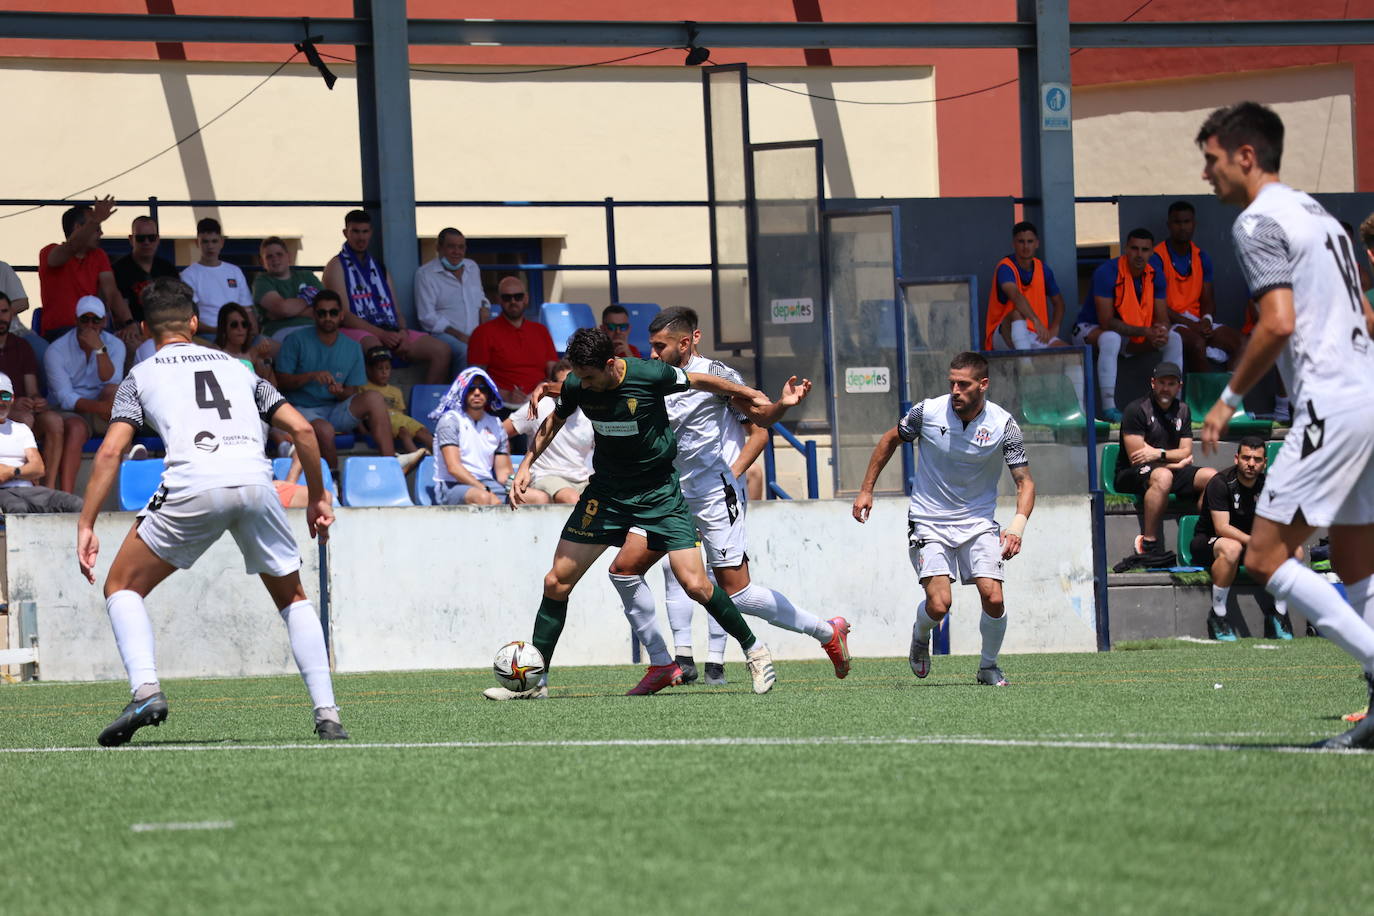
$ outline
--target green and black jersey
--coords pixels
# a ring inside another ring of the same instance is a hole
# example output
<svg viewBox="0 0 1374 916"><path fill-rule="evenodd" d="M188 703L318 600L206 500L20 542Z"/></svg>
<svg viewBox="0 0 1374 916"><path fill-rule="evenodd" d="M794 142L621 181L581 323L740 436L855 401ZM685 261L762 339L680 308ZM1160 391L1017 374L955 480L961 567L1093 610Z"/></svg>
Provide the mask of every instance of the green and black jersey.
<svg viewBox="0 0 1374 916"><path fill-rule="evenodd" d="M676 487L674 464L676 445L665 404L665 396L689 390L687 372L659 361L625 358L625 376L619 385L607 391L583 389L576 374L567 375L554 411L565 419L580 407L594 429L593 483L601 492L629 498L660 486L671 479Z"/></svg>

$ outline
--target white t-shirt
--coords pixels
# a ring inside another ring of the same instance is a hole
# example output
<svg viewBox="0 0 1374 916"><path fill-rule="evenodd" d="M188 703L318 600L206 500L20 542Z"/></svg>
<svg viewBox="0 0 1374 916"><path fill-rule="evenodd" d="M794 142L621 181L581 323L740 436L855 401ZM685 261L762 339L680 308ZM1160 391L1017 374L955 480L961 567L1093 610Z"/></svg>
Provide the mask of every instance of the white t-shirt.
<svg viewBox="0 0 1374 916"><path fill-rule="evenodd" d="M581 410L577 409L569 416L561 430L532 466L531 471L533 480L545 476L557 476L574 483L586 482L592 474L592 456L594 448L594 430ZM509 418L519 434L532 437L555 407L555 399L547 397L538 401L536 418L528 418L526 405L519 406Z"/></svg>
<svg viewBox="0 0 1374 916"><path fill-rule="evenodd" d="M38 448L32 430L27 426L7 418L0 426L0 464L17 468L23 466L27 450ZM15 478L0 484L0 487L28 487L33 485L30 480Z"/></svg>
<svg viewBox="0 0 1374 916"><path fill-rule="evenodd" d="M475 423L463 410L454 409L443 415L436 425L435 436L436 451L435 474L436 482L457 483L456 479L448 470L441 451L444 446L458 446L462 465L478 480L494 479L493 464L496 454L509 454L509 441L500 421L487 412Z"/></svg>
<svg viewBox="0 0 1374 916"><path fill-rule="evenodd" d="M1018 424L1008 412L991 401L985 401L983 412L966 424L953 411L949 394L916 403L898 424L899 435L906 442L916 441L918 448L917 464L909 509L909 518L914 521L941 524L994 518L1001 467L1015 468L1027 465L1022 434Z"/></svg>
<svg viewBox="0 0 1374 916"><path fill-rule="evenodd" d="M144 361L154 355L156 351L156 343L154 339L148 338L139 345L135 352L133 363L135 365Z"/></svg>
<svg viewBox="0 0 1374 916"><path fill-rule="evenodd" d="M695 389L666 396L665 404L677 442L675 466L678 471L683 492L689 496L708 490L719 489L721 473L728 479L734 479L722 447L731 427L740 428L742 417L730 404L729 399L706 391ZM692 357L683 370L690 373L711 374L738 384L744 383L738 372L724 363L698 355Z"/></svg>
<svg viewBox="0 0 1374 916"><path fill-rule="evenodd" d="M117 390L110 422L126 422L137 428L146 423L158 431L167 448L163 485L171 498L177 491L255 485L271 485L272 467L264 453L263 424L285 400L271 384L253 374L239 360L223 352L195 344L177 343L162 347L154 356L134 366Z"/></svg>
<svg viewBox="0 0 1374 916"><path fill-rule="evenodd" d="M218 326L218 314L223 305L234 303L247 307L252 305L251 290L240 268L231 263L223 262L213 268L197 263L192 264L181 271L181 279L192 288L201 326L214 328Z"/></svg>
<svg viewBox="0 0 1374 916"><path fill-rule="evenodd" d="M1233 225L1232 237L1252 295L1256 299L1276 287L1293 289L1296 324L1278 359L1279 371L1286 384L1297 415L1306 411L1310 401L1322 418L1334 410L1366 404L1374 377L1374 353L1365 324L1358 266L1363 252L1355 248L1339 222L1307 194L1277 182L1266 185Z"/></svg>

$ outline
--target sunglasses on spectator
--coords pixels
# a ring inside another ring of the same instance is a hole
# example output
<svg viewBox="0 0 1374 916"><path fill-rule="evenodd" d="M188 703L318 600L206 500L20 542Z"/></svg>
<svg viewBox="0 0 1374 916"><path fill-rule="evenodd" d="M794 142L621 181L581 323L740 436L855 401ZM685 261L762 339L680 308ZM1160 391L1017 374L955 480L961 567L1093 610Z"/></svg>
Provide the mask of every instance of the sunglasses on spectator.
<svg viewBox="0 0 1374 916"><path fill-rule="evenodd" d="M226 323L226 327L230 329L246 328L249 325L245 322L240 320L232 320Z"/></svg>
<svg viewBox="0 0 1374 916"><path fill-rule="evenodd" d="M154 242L159 239L159 234L155 233L150 234L134 234L134 240L139 243L145 243Z"/></svg>
<svg viewBox="0 0 1374 916"><path fill-rule="evenodd" d="M626 322L624 323L607 323L603 326L609 331L628 331L630 328L630 324Z"/></svg>
<svg viewBox="0 0 1374 916"><path fill-rule="evenodd" d="M523 293L500 294L500 299L504 302L516 301L523 300L527 295Z"/></svg>
<svg viewBox="0 0 1374 916"><path fill-rule="evenodd" d="M0 392L0 403L7 403L12 401L14 397L13 393L7 392Z"/></svg>
<svg viewBox="0 0 1374 916"><path fill-rule="evenodd" d="M341 310L336 308L337 309L316 309L314 313L318 316L327 317L336 317L341 314Z"/></svg>
<svg viewBox="0 0 1374 916"><path fill-rule="evenodd" d="M105 323L105 317L88 314L77 317L78 323L101 324Z"/></svg>

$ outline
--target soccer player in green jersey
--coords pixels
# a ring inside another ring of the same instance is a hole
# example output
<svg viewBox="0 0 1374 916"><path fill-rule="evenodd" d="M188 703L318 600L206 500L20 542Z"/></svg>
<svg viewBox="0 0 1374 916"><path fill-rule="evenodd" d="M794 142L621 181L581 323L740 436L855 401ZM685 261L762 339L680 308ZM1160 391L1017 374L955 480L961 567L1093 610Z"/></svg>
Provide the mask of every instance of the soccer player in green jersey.
<svg viewBox="0 0 1374 916"><path fill-rule="evenodd" d="M574 369L564 382L554 411L540 427L511 487L512 506L521 506L531 477L530 468L575 409L581 409L594 428L593 476L563 529L550 571L546 575L532 641L544 656L547 670L565 622L568 600L575 585L608 546L622 547L631 528L644 534L649 550L668 555L673 571L688 594L702 605L744 649L756 694L768 692L775 680L770 652L759 642L725 591L710 581L700 554L696 528L674 468L676 445L665 405L666 395L697 388L732 398L740 398L763 410L773 405L763 392L707 374L689 373L661 362L616 357L610 337L600 328L578 330L567 343L566 357ZM539 686L519 692L496 686L483 693L491 700L541 699L547 696L547 674ZM669 686L651 671L632 693L654 692L643 685Z"/></svg>

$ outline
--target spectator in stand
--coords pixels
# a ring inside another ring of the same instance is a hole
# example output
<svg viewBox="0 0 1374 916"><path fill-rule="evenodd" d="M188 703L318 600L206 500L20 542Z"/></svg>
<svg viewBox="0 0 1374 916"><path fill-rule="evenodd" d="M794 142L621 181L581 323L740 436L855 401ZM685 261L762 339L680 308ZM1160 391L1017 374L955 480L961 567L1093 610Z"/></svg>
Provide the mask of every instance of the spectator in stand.
<svg viewBox="0 0 1374 916"><path fill-rule="evenodd" d="M385 403L375 391L361 390L367 382L362 350L357 342L338 333L343 310L341 299L333 290L319 291L312 306L315 329L286 337L276 361L277 388L315 427L322 457L329 466L337 468L336 433L350 433L365 422L383 456L394 456L393 435Z"/></svg>
<svg viewBox="0 0 1374 916"><path fill-rule="evenodd" d="M628 311L622 306L614 303L604 309L601 317L602 327L607 333L613 344L615 355L622 358L626 357L643 358L639 350L629 343L630 320Z"/></svg>
<svg viewBox="0 0 1374 916"><path fill-rule="evenodd" d="M314 321L309 307L324 284L311 271L294 267L292 256L285 242L279 237L271 236L260 244L260 256L264 269L255 278L252 285L252 298L264 315L262 333L279 342L304 328L313 327Z"/></svg>
<svg viewBox="0 0 1374 916"><path fill-rule="evenodd" d="M353 210L346 215L344 233L346 241L339 254L328 262L324 275L325 287L339 294L345 306L341 333L359 343L364 350L380 345L385 346L401 359L426 364L425 383L440 384L453 378L450 372L451 352L444 343L424 333L407 329L402 312L394 300L389 270L368 252L372 233L371 216L364 210Z"/></svg>
<svg viewBox="0 0 1374 916"><path fill-rule="evenodd" d="M43 335L50 343L77 326L76 304L83 296L98 296L113 315L122 340L136 343L141 333L117 289L110 261L99 245L102 234L102 223L116 211L113 198L107 196L90 205L77 205L64 212L61 220L66 241L47 245L39 252L39 275L43 312Z"/></svg>
<svg viewBox="0 0 1374 916"><path fill-rule="evenodd" d="M1212 609L1208 616L1208 630L1210 638L1221 641L1234 641L1238 638L1227 617L1229 593L1240 567L1244 565L1257 503L1264 488L1267 461L1264 441L1254 436L1246 436L1238 444L1233 466L1215 474L1206 485L1198 521L1190 546L1194 561L1210 571L1212 579ZM1292 633L1285 602L1275 601L1275 614L1267 615L1266 627L1275 639L1292 639ZM1301 547L1296 555L1301 559Z"/></svg>
<svg viewBox="0 0 1374 916"><path fill-rule="evenodd" d="M222 306L217 317L216 331L213 343L215 347L238 359L259 376L276 385L273 366L273 349L271 340L259 337L255 340L252 335L254 330L249 309L233 303Z"/></svg>
<svg viewBox="0 0 1374 916"><path fill-rule="evenodd" d="M139 324L143 319L142 293L149 283L157 277L175 277L179 275L175 265L157 255L160 238L158 223L150 216L141 214L132 221L129 238L131 252L115 261L112 268L115 284L126 304L138 335L123 336L127 347L136 347L145 339Z"/></svg>
<svg viewBox="0 0 1374 916"><path fill-rule="evenodd" d="M82 499L67 492L62 492L46 486L36 486L32 482L44 476L44 464L30 427L17 421L10 416L15 400L14 387L8 375L0 373L0 514L18 513L80 512L82 507Z"/></svg>
<svg viewBox="0 0 1374 916"><path fill-rule="evenodd" d="M363 390L376 391L387 405L389 421L402 454L400 458L403 467L409 467L416 463L428 453L434 442L433 436L424 425L406 414L404 398L400 389L390 384L392 355L386 347L378 346L365 352L366 370L368 381Z"/></svg>
<svg viewBox="0 0 1374 916"><path fill-rule="evenodd" d="M17 274L9 264L0 260L0 289L10 302L12 324L9 332L17 338L25 340L33 350L35 357L40 363L48 344L46 340L18 321L20 315L29 309L30 303L26 290Z"/></svg>
<svg viewBox="0 0 1374 916"><path fill-rule="evenodd" d="M1178 398L1181 388L1181 370L1174 362L1161 362L1154 369L1151 384L1151 394L1128 404L1121 423L1121 441L1115 472L1115 486L1119 492L1143 496L1142 532L1135 540L1135 551L1139 556L1165 552L1160 537L1164 513L1169 495L1190 498L1195 502L1215 473L1216 469L1194 466L1190 411L1187 404Z"/></svg>
<svg viewBox="0 0 1374 916"><path fill-rule="evenodd" d="M181 279L192 288L198 312L199 328L197 335L213 340L217 329L216 323L222 306L232 303L247 307L252 305L251 290L241 269L232 263L221 261L220 256L225 241L221 226L217 220L207 217L197 222L197 243L200 253L199 261L181 271Z"/></svg>
<svg viewBox="0 0 1374 916"><path fill-rule="evenodd" d="M1209 360L1230 366L1239 355L1242 343L1240 332L1214 321L1215 303L1213 285L1213 265L1210 257L1193 242L1196 225L1195 209L1188 201L1178 200L1169 205L1167 217L1169 237L1155 247L1150 263L1156 274L1166 279L1166 297L1172 329L1180 336L1186 359L1185 367L1190 372L1205 372L1211 369Z"/></svg>
<svg viewBox="0 0 1374 916"><path fill-rule="evenodd" d="M1068 346L1067 342L1058 337L1065 312L1065 304L1053 272L1036 255L1040 242L1037 228L1031 221L1015 223L1012 230L1013 252L998 262L988 300L984 350L1000 349L996 337L1000 335L1002 345L1011 349L1030 350Z"/></svg>
<svg viewBox="0 0 1374 916"><path fill-rule="evenodd" d="M50 488L56 485L61 460L65 425L63 419L41 395L38 360L29 342L11 333L14 312L6 294L0 291L0 372L12 381L11 392L14 398L8 406L8 417L29 427L35 437L41 437L43 445L43 485ZM74 425L81 421L73 418Z"/></svg>
<svg viewBox="0 0 1374 916"><path fill-rule="evenodd" d="M415 277L415 291L417 314L420 325L433 336L448 346L451 352L450 371L456 373L467 365L468 349L471 334L488 316L490 305L484 294L477 264L466 257L467 244L465 236L456 228L444 228L438 235L436 257L418 267Z"/></svg>
<svg viewBox="0 0 1374 916"><path fill-rule="evenodd" d="M529 303L524 283L517 277L505 277L498 286L502 314L478 326L472 335L468 355L470 365L485 368L496 385L500 399L511 406L525 403L534 389L545 380L559 357L545 325L523 317Z"/></svg>
<svg viewBox="0 0 1374 916"><path fill-rule="evenodd" d="M1171 330L1168 315L1166 280L1149 264L1155 237L1148 229L1136 228L1129 232L1122 256L1098 266L1093 275L1090 292L1077 318L1074 335L1074 344L1096 346L1098 353L1097 368L1103 420L1120 423L1123 413L1115 406L1115 391L1119 359L1138 354L1163 350L1163 361L1177 365L1182 359L1182 341L1177 332Z"/></svg>
<svg viewBox="0 0 1374 916"><path fill-rule="evenodd" d="M52 342L45 354L44 365L50 395L56 407L67 412L58 487L67 493L73 490L80 464L82 448L87 437L103 435L108 427L116 389L123 378L126 351L123 342L113 334L101 330L106 322L105 306L97 296L83 296L76 305L78 326Z"/></svg>
<svg viewBox="0 0 1374 916"><path fill-rule="evenodd" d="M577 502L592 473L593 428L579 408L570 415L561 431L532 465L531 489L526 491L527 502L572 504ZM571 363L560 359L550 370L549 380L552 384L537 387L531 398L532 404L514 411L502 423L508 438L523 435L531 438L556 405L554 394L571 371Z"/></svg>
<svg viewBox="0 0 1374 916"><path fill-rule="evenodd" d="M445 505L498 505L504 502L513 471L506 432L496 414L503 406L490 375L475 366L462 372L430 416L438 419L435 438L440 454L435 464L434 503Z"/></svg>

